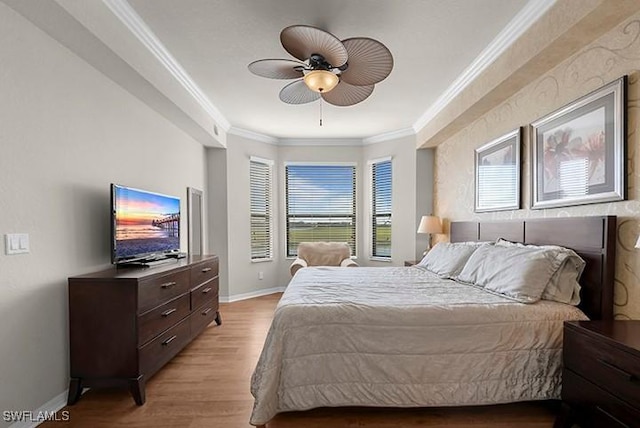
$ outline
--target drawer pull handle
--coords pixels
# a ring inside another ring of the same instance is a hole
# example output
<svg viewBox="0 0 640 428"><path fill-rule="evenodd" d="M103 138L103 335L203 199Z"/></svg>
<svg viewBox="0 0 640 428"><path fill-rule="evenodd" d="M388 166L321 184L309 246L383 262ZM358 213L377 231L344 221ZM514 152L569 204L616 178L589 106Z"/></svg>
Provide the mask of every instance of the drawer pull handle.
<svg viewBox="0 0 640 428"><path fill-rule="evenodd" d="M212 268L208 267L207 268L203 268L201 271L203 272L201 273L204 273L208 272L212 270Z"/></svg>
<svg viewBox="0 0 640 428"><path fill-rule="evenodd" d="M161 284L161 288L166 289L170 288L176 285L176 282L169 282Z"/></svg>
<svg viewBox="0 0 640 428"><path fill-rule="evenodd" d="M633 382L635 378L636 377L632 374L603 359L598 359L599 362L610 369L614 371L631 382Z"/></svg>
<svg viewBox="0 0 640 428"><path fill-rule="evenodd" d="M596 409L611 419L615 421L622 426L628 428L630 428L629 425L628 425L617 418L613 415L600 407L601 406L596 406Z"/></svg>
<svg viewBox="0 0 640 428"><path fill-rule="evenodd" d="M162 341L162 345L165 346L169 345L171 342L177 338L177 335L174 335L164 341L163 343Z"/></svg>
<svg viewBox="0 0 640 428"><path fill-rule="evenodd" d="M206 316L212 309L213 308L208 308L204 310L204 312L203 310L201 314L204 316Z"/></svg>
<svg viewBox="0 0 640 428"><path fill-rule="evenodd" d="M167 310L161 314L163 316L161 317L166 317L177 311L176 307L171 309Z"/></svg>
<svg viewBox="0 0 640 428"><path fill-rule="evenodd" d="M210 293L209 292L213 289L210 287L203 289L202 292L204 294Z"/></svg>

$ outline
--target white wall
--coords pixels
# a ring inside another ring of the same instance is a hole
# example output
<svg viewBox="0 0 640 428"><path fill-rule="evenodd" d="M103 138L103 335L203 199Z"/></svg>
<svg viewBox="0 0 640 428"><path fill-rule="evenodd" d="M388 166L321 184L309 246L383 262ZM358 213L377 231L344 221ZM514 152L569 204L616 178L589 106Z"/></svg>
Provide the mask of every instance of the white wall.
<svg viewBox="0 0 640 428"><path fill-rule="evenodd" d="M208 215L205 219L205 223L208 227L208 245L209 253L216 254L219 258L219 296L229 296L228 274L229 272L228 241L229 237L228 230L227 193L228 188L227 175L227 150L223 149L206 149L207 175L207 208Z"/></svg>
<svg viewBox="0 0 640 428"><path fill-rule="evenodd" d="M393 264L398 265L410 257L415 246L417 161L414 140L404 139L368 146L319 146L305 147L277 146L229 135L228 149L205 149L179 129L0 2L0 137L0 234L22 232L31 234L31 253L14 256L0 255L0 307L5 321L0 328L0 410L33 410L65 391L68 380L68 352L67 277L97 270L109 266L109 183L114 182L182 197L182 209L186 214L186 187L205 190L207 247L221 258L221 296L236 296L287 285L289 278L289 260L284 257L284 163L288 161L353 162L358 165L358 263L370 266L365 224L369 208L366 160L390 155L394 157ZM255 263L250 262L249 209L249 159L251 155L274 160L275 239L273 262ZM185 232L180 242L187 249ZM258 272L263 272L264 280L258 280Z"/></svg>
<svg viewBox="0 0 640 428"><path fill-rule="evenodd" d="M416 231L420 216L431 212L433 181L433 150L416 151L414 138L408 137L366 146L336 145L334 140L331 145L295 146L284 145L277 146L230 134L228 149L208 149L210 233L210 248L221 257L221 297L225 299L260 293L270 289L285 287L290 280L289 267L293 259L285 257L286 230L285 215L285 163L290 162L303 162L352 163L357 166L357 231L356 261L362 266L401 266L405 260L412 260L423 251L427 241L418 241ZM276 203L274 207L274 260L255 264L250 261L249 160L251 156L275 160L273 196ZM370 261L370 175L367 165L368 161L389 156L393 158L392 253L392 262ZM226 189L215 196L216 184L227 183ZM228 263L224 262L227 249L228 245ZM263 273L264 279L258 280L259 272ZM225 279L225 268L229 279Z"/></svg>
<svg viewBox="0 0 640 428"><path fill-rule="evenodd" d="M107 267L109 263L109 183L114 182L182 197L182 211L186 213L186 186L205 190L205 160L202 146L0 2L0 177L0 234L20 232L30 233L31 250L30 254L9 256L0 252L0 312L3 316L0 332L0 410L33 410L65 391L68 385L68 350L67 277ZM185 232L181 239L182 248L187 249Z"/></svg>
<svg viewBox="0 0 640 428"><path fill-rule="evenodd" d="M421 149L416 151L416 224L415 222L416 231L422 216L434 214L434 157L435 159L434 149ZM428 234L417 234L414 258L418 260L422 258L424 252L428 245ZM441 220L446 223L446 218Z"/></svg>
<svg viewBox="0 0 640 428"><path fill-rule="evenodd" d="M388 266L390 262L382 262L369 259L371 251L371 232L370 219L371 207L370 202L371 198L370 175L368 161L390 156L392 157L392 254L391 265L398 266L403 266L404 261L415 259L417 229L416 218L417 206L416 202L417 184L417 154L414 137L410 136L366 146L363 151L363 164L366 170L365 177L362 187L364 195L363 214L361 221L365 227L363 238L364 259L362 265L379 266Z"/></svg>
<svg viewBox="0 0 640 428"><path fill-rule="evenodd" d="M228 259L228 296L237 296L249 293L254 293L263 290L286 285L279 281L277 268L281 252L278 246L278 240L274 238L274 257L273 261L257 262L252 262L250 255L250 180L249 175L250 157L255 156L276 161L278 154L276 146L255 141L235 135L229 135L227 139L228 144L227 153L227 201ZM279 179L277 168L274 168L273 182L277 183ZM279 232L278 222L274 221L274 236L278 236ZM274 200L278 201L278 191L275 187L272 194ZM278 210L275 206L274 215L277 220ZM260 271L263 276L262 280L258 279Z"/></svg>

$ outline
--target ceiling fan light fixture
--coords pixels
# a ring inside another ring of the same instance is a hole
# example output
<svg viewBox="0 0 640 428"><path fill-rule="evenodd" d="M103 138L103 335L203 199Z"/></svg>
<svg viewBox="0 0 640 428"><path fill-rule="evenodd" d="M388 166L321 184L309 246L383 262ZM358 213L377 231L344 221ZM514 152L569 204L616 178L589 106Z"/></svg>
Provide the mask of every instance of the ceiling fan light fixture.
<svg viewBox="0 0 640 428"><path fill-rule="evenodd" d="M284 49L296 59L263 59L254 61L248 65L249 71L258 76L275 79L296 79L279 90L279 99L288 104L304 104L320 100L336 106L344 107L354 105L363 101L371 95L375 85L385 79L393 69L393 57L388 48L378 41L367 37L356 37L340 40L334 35L321 29L306 25L293 25L283 29L280 34L280 40Z"/></svg>
<svg viewBox="0 0 640 428"><path fill-rule="evenodd" d="M339 77L334 73L330 71L324 70L313 70L305 74L304 79L305 83L309 89L315 92L321 93L325 93L331 91L339 82Z"/></svg>

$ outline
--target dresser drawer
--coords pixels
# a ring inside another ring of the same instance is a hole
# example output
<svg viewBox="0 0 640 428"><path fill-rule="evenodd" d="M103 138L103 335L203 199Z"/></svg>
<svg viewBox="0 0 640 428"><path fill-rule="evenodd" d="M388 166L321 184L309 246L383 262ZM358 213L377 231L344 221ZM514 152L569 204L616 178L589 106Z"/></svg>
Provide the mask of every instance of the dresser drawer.
<svg viewBox="0 0 640 428"><path fill-rule="evenodd" d="M199 308L191 314L190 318L191 328L191 333L193 337L197 336L199 334L215 319L217 311L218 302L216 300Z"/></svg>
<svg viewBox="0 0 640 428"><path fill-rule="evenodd" d="M138 302L138 313L141 314L181 295L189 290L189 270L185 269L180 271L157 277L147 280L141 281L139 285Z"/></svg>
<svg viewBox="0 0 640 428"><path fill-rule="evenodd" d="M140 370L144 375L149 376L153 374L180 351L191 339L189 317L188 317L153 340L140 348L139 357Z"/></svg>
<svg viewBox="0 0 640 428"><path fill-rule="evenodd" d="M218 295L219 291L218 278L214 278L196 288L191 291L191 309L194 310L198 308L204 304L215 300L216 311L217 309Z"/></svg>
<svg viewBox="0 0 640 428"><path fill-rule="evenodd" d="M582 427L607 428L635 428L640 427L640 410L633 408L613 395L591 383L580 376L565 368L563 372L563 378L562 399L571 405L579 419Z"/></svg>
<svg viewBox="0 0 640 428"><path fill-rule="evenodd" d="M145 313L138 318L138 344L141 345L152 339L154 337L175 324L180 320L190 314L190 297L188 292L181 296L172 300L167 303Z"/></svg>
<svg viewBox="0 0 640 428"><path fill-rule="evenodd" d="M601 340L597 341L587 335L569 329L565 329L564 345L563 349L565 367L586 378L595 384L635 407L640 408L640 358Z"/></svg>
<svg viewBox="0 0 640 428"><path fill-rule="evenodd" d="M218 264L218 259L214 258L197 264L191 267L191 287L194 288L218 276L219 271Z"/></svg>

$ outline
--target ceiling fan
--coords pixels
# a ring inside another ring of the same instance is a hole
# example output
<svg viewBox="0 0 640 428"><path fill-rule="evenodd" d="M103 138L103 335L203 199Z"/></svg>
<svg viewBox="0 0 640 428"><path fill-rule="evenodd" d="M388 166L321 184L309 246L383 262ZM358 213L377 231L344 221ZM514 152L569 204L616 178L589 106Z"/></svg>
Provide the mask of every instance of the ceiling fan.
<svg viewBox="0 0 640 428"><path fill-rule="evenodd" d="M275 79L297 79L282 88L278 96L283 102L291 104L302 104L312 102L321 98L331 104L338 106L349 106L364 101L373 92L374 86L389 75L393 67L393 57L388 48L377 40L363 37L349 38L341 41L333 34L312 26L302 25L295 25L284 28L280 35L282 46L297 60L283 59L265 59L254 61L248 65L249 70L258 76Z"/></svg>

